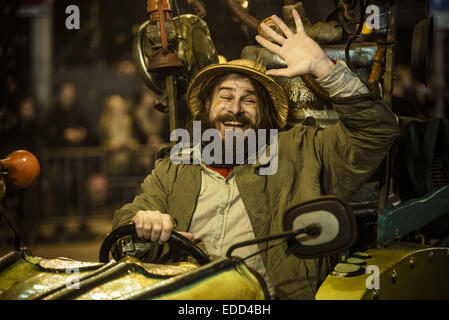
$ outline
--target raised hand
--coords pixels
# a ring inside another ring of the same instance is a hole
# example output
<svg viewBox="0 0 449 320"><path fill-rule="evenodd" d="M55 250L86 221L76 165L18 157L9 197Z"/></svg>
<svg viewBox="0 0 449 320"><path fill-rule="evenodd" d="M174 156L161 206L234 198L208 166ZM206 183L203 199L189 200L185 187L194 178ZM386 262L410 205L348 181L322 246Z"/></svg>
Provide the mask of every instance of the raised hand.
<svg viewBox="0 0 449 320"><path fill-rule="evenodd" d="M287 63L287 68L279 69L271 69L266 72L267 75L287 77L295 77L310 74L318 78L328 74L334 68L334 63L328 58L326 54L317 43L306 34L300 16L294 8L292 12L295 20L296 28L296 35L289 28L281 19L274 15L272 19L284 33L285 37L277 33L272 29L262 22L261 28L275 41L270 41L257 34L256 41L262 46L273 53L281 57Z"/></svg>

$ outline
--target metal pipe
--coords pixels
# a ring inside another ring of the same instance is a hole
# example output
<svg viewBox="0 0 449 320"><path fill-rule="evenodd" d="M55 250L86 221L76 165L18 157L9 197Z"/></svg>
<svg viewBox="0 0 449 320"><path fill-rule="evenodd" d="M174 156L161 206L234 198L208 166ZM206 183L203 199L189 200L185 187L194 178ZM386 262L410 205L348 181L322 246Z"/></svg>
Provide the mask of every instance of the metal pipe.
<svg viewBox="0 0 449 320"><path fill-rule="evenodd" d="M48 12L40 16L35 16L31 18L30 30L31 38L31 82L33 86L32 90L36 97L38 103L46 109L47 109L52 105L53 69L53 25L52 6L51 2L48 2L44 5L48 6Z"/></svg>
<svg viewBox="0 0 449 320"><path fill-rule="evenodd" d="M168 99L169 113L169 121L170 133L174 131L177 127L177 111L175 99L176 94L175 90L174 79L174 74L173 76L172 74L167 76L166 81L166 87ZM172 145L176 143L176 141L172 141Z"/></svg>
<svg viewBox="0 0 449 320"><path fill-rule="evenodd" d="M352 45L349 54L353 66L357 68L367 68L372 66L377 49L377 42L357 42ZM267 68L267 69L276 68L284 68L287 66L284 60L278 56L259 46L247 46L242 51L241 56L246 59L255 60L260 56ZM345 44L339 44L337 45L328 45L322 46L323 49L327 54L330 59L333 59L345 61Z"/></svg>
<svg viewBox="0 0 449 320"><path fill-rule="evenodd" d="M9 219L8 219L6 210L2 204L0 204L0 211L2 215L5 219L7 223L12 231L14 235L14 250L18 252L20 251L20 236L16 231Z"/></svg>
<svg viewBox="0 0 449 320"><path fill-rule="evenodd" d="M239 20L246 24L250 28L256 31L258 30L258 26L260 21L252 16L247 12L234 0L223 0L226 5Z"/></svg>
<svg viewBox="0 0 449 320"><path fill-rule="evenodd" d="M233 245L227 250L226 257L231 257L232 252L236 249L241 247L245 247L250 245L281 239L288 239L299 235L305 233L313 236L317 235L321 232L321 228L313 224L303 228L299 229L285 232L278 234L266 237L241 242Z"/></svg>

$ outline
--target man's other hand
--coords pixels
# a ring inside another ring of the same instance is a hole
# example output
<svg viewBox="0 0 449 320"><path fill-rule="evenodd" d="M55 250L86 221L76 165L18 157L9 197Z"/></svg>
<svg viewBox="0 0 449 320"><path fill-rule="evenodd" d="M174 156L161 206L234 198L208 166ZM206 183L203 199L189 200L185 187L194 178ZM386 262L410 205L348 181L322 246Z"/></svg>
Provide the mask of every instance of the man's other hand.
<svg viewBox="0 0 449 320"><path fill-rule="evenodd" d="M279 69L271 69L266 72L266 75L286 77L293 77L310 74L318 78L323 76L331 72L334 66L333 62L329 59L327 55L317 43L306 34L300 16L294 8L292 11L296 26L296 35L289 28L281 19L274 15L272 19L284 33L285 37L277 33L263 22L261 25L263 31L275 40L272 42L258 35L256 37L256 41L263 47L282 58L287 63L287 68Z"/></svg>
<svg viewBox="0 0 449 320"><path fill-rule="evenodd" d="M154 241L156 241L161 244L168 240L173 230L173 223L171 218L169 214L164 214L158 211L138 211L132 220L135 225L138 238ZM178 232L183 236L192 241L194 238L193 234L188 232Z"/></svg>

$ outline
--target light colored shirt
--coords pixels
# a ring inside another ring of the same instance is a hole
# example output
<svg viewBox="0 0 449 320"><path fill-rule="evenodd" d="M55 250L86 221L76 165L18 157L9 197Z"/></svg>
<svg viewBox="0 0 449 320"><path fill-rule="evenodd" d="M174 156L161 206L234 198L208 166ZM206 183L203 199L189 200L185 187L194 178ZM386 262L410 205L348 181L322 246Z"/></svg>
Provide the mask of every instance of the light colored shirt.
<svg viewBox="0 0 449 320"><path fill-rule="evenodd" d="M204 243L209 254L217 256L225 256L228 249L235 243L255 239L254 231L240 195L235 179L233 171L226 178L202 164L201 187L196 209L191 222L189 232L193 233L196 239L201 239ZM262 275L266 281L268 290L271 296L275 296L274 289L268 276L261 255L256 255L244 261L248 266L254 269ZM258 251L258 245L253 245L236 249L232 255L244 258Z"/></svg>

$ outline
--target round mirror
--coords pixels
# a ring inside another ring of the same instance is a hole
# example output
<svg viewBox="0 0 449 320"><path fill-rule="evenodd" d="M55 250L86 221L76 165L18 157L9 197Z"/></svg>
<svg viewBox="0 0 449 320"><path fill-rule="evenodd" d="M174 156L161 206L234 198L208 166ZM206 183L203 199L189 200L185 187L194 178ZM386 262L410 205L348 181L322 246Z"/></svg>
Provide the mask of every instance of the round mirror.
<svg viewBox="0 0 449 320"><path fill-rule="evenodd" d="M295 206L286 211L283 218L283 228L284 232L302 229L308 229L313 228L317 232L309 233L302 233L295 237L287 240L290 252L299 258L314 258L336 254L351 247L355 242L357 234L356 223L355 218L349 206L342 200L332 196L327 196L321 198L306 202Z"/></svg>

